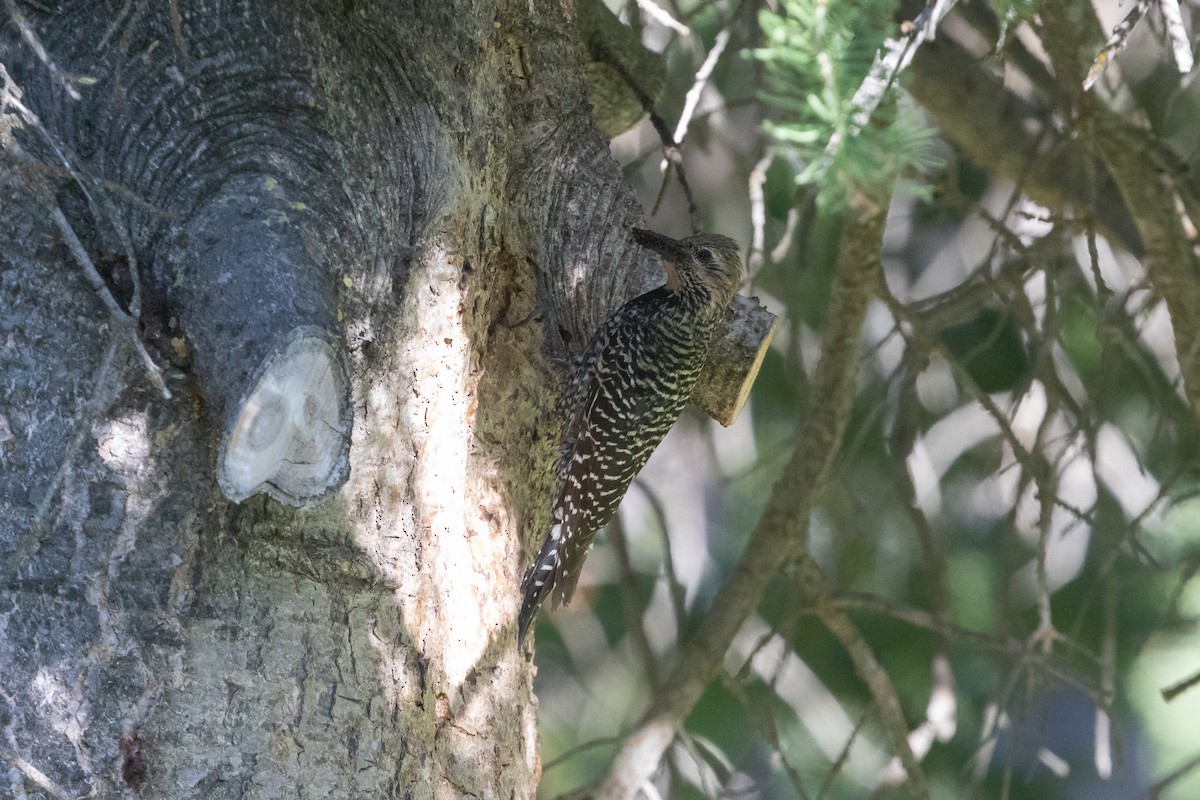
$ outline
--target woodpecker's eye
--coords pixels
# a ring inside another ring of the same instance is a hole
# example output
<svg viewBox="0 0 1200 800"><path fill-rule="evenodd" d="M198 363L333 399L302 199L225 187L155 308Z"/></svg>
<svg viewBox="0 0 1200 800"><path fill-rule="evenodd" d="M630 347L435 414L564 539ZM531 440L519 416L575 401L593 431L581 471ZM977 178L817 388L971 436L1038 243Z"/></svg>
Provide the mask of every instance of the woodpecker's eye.
<svg viewBox="0 0 1200 800"><path fill-rule="evenodd" d="M713 252L707 248L700 248L696 254L697 260L703 265L711 265L714 260Z"/></svg>

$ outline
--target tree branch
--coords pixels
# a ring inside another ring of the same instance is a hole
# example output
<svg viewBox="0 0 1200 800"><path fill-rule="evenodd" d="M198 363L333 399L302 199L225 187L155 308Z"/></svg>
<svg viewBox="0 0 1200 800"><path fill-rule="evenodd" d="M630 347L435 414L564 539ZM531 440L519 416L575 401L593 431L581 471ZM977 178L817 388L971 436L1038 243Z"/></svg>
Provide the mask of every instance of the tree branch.
<svg viewBox="0 0 1200 800"><path fill-rule="evenodd" d="M905 86L912 96L934 115L942 132L960 146L976 164L985 165L991 173L1017 181L1034 201L1058 212L1074 209L1092 209L1099 231L1136 256L1144 250L1137 230L1111 176L1078 141L1056 131L1053 110L1038 104L1034 98L1021 98L1006 89L1003 78L990 69L989 53L970 50L951 35L942 35L921 47L912 61ZM979 40L991 42L987 31L980 31ZM1095 168L1094 192L1089 177ZM1039 76L1029 76L1036 83Z"/></svg>
<svg viewBox="0 0 1200 800"><path fill-rule="evenodd" d="M1078 115L1090 144L1099 153L1131 215L1144 246L1142 259L1154 288L1165 299L1171 320L1184 390L1195 416L1200 417L1200 279L1200 260L1187 227L1195 228L1200 219L1188 219L1188 212L1200 208L1200 203L1182 178L1171 154L1152 132L1137 127L1101 103L1094 95L1080 92L1075 99L1078 104ZM1078 59L1079 31L1070 10L1095 19L1091 6L1066 8L1052 4L1046 9L1041 37L1056 69L1061 72L1082 72Z"/></svg>

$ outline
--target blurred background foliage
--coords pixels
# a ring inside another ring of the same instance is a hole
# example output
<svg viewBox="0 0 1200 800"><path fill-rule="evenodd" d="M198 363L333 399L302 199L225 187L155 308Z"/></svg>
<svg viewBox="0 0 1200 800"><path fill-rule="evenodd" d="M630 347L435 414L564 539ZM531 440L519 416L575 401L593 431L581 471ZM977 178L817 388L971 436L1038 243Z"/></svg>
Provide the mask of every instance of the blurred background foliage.
<svg viewBox="0 0 1200 800"><path fill-rule="evenodd" d="M901 70L864 125L854 101L877 52L927 5L887 0L606 0L608 7L657 60L638 62L660 116L676 134L701 226L746 243L746 288L780 317L780 326L743 416L727 430L689 410L656 453L590 557L572 607L539 617L537 647L544 797L568 796L604 776L619 738L631 730L736 562L791 452L816 361L846 204L859 192L888 207L879 296L868 311L853 416L809 527L809 549L895 687L934 798L1200 798L1200 684L1200 580L1200 468L1196 411L1185 396L1173 333L1200 320L1173 319L1139 257L1142 245L1123 211L1103 211L1103 165L1042 176L1037 191L1026 185L1021 160L968 137L947 112L929 113ZM782 572L726 653L724 674L705 691L646 797L849 798L908 796L872 698L841 645L806 607L791 570ZM1081 89L1048 64L1042 5L1028 0L962 0L938 26L939 41L960 44L1025 116L999 116L996 126L1040 126L1039 148L1053 135L1093 153L1087 122L1072 111ZM1200 152L1200 84L1175 70L1161 17L1154 3L1092 90L1102 103L1161 139L1185 183ZM664 171L660 133L645 119L612 140L612 151L643 200L651 227L679 236L691 232L687 198ZM1134 0L1063 1L1077 16L1077 47L1083 72ZM955 88L973 77L925 64L922 84ZM1055 208L1033 202L1050 191L1067 199ZM1200 10L1182 6L1189 32Z"/></svg>

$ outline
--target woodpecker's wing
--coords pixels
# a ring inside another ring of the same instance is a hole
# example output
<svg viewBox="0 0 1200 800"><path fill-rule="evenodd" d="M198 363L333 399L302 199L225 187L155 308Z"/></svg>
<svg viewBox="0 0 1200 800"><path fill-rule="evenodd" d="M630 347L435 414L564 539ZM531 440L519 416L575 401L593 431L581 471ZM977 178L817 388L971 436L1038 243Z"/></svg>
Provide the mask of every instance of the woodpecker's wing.
<svg viewBox="0 0 1200 800"><path fill-rule="evenodd" d="M556 586L562 576L564 549L560 540L562 533L562 513L559 504L562 487L567 478L578 447L581 452L593 446L589 439L580 443L580 431L586 428L587 412L594 404L599 391L599 364L610 337L611 325L607 321L593 335L584 351L576 356L558 399L556 410L561 423L560 442L556 464L557 488L551 528L536 558L523 577L521 589L523 600L519 618L519 640L523 640L539 607ZM554 606L558 605L562 595L561 590L554 593ZM566 548L568 554L575 548Z"/></svg>
<svg viewBox="0 0 1200 800"><path fill-rule="evenodd" d="M580 381L569 388L578 405L570 409L558 463L559 491L554 507L551 527L538 554L524 576L521 588L523 600L519 618L519 640L522 641L539 607L549 596L552 609L569 602L579 579L581 568L595 532L586 509L580 507L580 501L588 490L589 479L579 468L593 464L597 454L589 413L599 398L602 381L602 358L613 356L604 347L610 340L606 330L603 336L598 332L589 348L581 358L584 371L573 375Z"/></svg>
<svg viewBox="0 0 1200 800"><path fill-rule="evenodd" d="M610 338L612 327L609 320L594 333L587 346L574 360L571 372L560 394L557 406L558 417L562 422L559 449L556 465L556 474L560 487L567 474L574 454L574 448L588 411L594 403L599 389L599 364Z"/></svg>
<svg viewBox="0 0 1200 800"><path fill-rule="evenodd" d="M626 438L622 431L639 431L651 399L642 392L630 390L630 375L637 367L641 331L636 310L658 298L641 296L617 312L594 338L586 354L586 391L581 391L559 464L560 485L549 537L543 553L553 552L555 562L550 581L552 607L570 602L596 531L608 522L645 459L638 454L641 449L652 450L656 440L648 449L631 442L625 448L617 444Z"/></svg>

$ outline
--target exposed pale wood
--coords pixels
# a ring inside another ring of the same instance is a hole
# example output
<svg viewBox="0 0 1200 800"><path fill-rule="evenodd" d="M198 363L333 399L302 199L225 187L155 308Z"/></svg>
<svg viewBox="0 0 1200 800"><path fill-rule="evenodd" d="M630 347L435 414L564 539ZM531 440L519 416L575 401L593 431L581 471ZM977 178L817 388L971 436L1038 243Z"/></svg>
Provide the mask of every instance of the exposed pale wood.
<svg viewBox="0 0 1200 800"><path fill-rule="evenodd" d="M346 474L348 435L345 371L336 341L326 332L316 327L300 327L291 332L287 347L264 362L261 376L246 398L223 441L218 464L218 478L224 495L237 502L261 491L290 505L303 505L319 499L342 482Z"/></svg>

